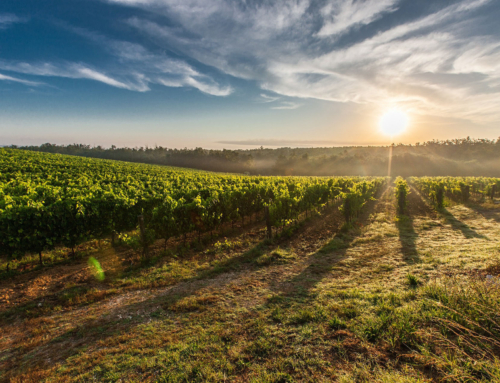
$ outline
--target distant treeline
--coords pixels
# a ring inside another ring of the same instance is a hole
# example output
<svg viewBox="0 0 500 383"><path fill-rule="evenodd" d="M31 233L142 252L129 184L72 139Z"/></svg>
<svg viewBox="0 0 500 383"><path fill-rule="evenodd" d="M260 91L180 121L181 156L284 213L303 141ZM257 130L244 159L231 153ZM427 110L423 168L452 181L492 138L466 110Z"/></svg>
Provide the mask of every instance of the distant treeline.
<svg viewBox="0 0 500 383"><path fill-rule="evenodd" d="M409 176L500 176L500 140L473 139L469 138L440 141L435 140L411 145L397 144L390 146L302 148L289 148L269 149L263 148L244 150L210 150L201 148L189 149L175 149L158 146L152 147L118 148L114 146L106 148L81 144L64 145L46 144L38 146L11 147L20 149L107 159L193 168L212 171L245 173L267 175L308 175L327 176L362 175L383 176L388 174L389 154L392 149L392 175Z"/></svg>

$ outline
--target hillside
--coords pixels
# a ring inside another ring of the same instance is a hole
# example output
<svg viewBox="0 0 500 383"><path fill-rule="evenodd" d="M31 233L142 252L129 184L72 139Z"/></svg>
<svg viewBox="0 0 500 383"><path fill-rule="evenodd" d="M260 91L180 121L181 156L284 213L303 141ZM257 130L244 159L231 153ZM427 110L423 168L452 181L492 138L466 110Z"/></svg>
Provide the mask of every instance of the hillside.
<svg viewBox="0 0 500 383"><path fill-rule="evenodd" d="M392 153L391 175L396 176L481 176L500 177L500 140L474 139L467 138L443 141L432 141L410 145L397 144L390 147L340 147L318 148L288 148L270 149L264 148L244 150L207 150L202 148L190 149L175 149L162 147L108 148L78 144L63 146L48 144L38 146L20 147L26 150L38 151L108 159L166 165L225 172L234 172L267 175L341 176L387 176L391 149Z"/></svg>
<svg viewBox="0 0 500 383"><path fill-rule="evenodd" d="M43 381L57 382L88 381L238 381L272 382L317 381L361 382L494 381L500 379L498 366L499 330L498 318L491 314L499 311L500 247L500 211L497 204L474 201L437 211L414 188L410 192L406 216L396 217L393 187L388 187L366 206L354 227L345 230L337 205L326 209L272 240L266 239L266 229L261 220L226 230L224 237L204 240L201 245L193 235L185 248L180 241L170 241L166 252L162 243L152 246L150 259L142 259L140 252L126 247L110 247L109 242L90 242L80 247L77 259L65 258L48 268L27 267L21 274L4 278L1 284L1 380L14 382ZM98 281L86 259L91 255L99 260L106 276L103 281Z"/></svg>

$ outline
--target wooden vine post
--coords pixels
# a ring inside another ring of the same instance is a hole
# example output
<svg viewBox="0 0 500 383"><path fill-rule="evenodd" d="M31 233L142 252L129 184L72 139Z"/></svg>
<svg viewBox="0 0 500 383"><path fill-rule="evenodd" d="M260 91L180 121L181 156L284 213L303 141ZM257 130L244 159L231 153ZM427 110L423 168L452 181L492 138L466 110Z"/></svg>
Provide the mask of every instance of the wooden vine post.
<svg viewBox="0 0 500 383"><path fill-rule="evenodd" d="M144 221L144 217L143 215L139 215L138 217L138 221L140 230L141 241L143 248L143 255L146 256L148 255L148 249L146 235Z"/></svg>
<svg viewBox="0 0 500 383"><path fill-rule="evenodd" d="M265 209L265 215L267 230L267 238L271 239L272 237L272 229L270 217L269 206L266 206Z"/></svg>

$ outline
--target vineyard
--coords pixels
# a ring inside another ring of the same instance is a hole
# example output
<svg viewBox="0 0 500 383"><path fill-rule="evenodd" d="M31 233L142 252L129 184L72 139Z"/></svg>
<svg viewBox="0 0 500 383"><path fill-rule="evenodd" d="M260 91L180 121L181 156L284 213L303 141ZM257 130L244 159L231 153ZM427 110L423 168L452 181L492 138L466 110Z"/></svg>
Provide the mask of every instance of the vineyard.
<svg viewBox="0 0 500 383"><path fill-rule="evenodd" d="M177 382L392 382L399 383L500 381L500 228L499 179L479 177L422 177L390 179L386 177L271 177L216 173L0 148L0 382L116 382L120 381Z"/></svg>
<svg viewBox="0 0 500 383"><path fill-rule="evenodd" d="M289 177L251 177L232 175L223 175L101 160L1 149L0 155L0 244L2 253L12 259L29 252L39 254L42 264L42 252L62 245L72 249L86 241L111 237L113 242L123 234L139 226L141 230L141 241L144 248L156 240L184 236L195 231L200 235L218 230L221 226L256 215L265 215L271 238L273 228L282 228L298 220L300 214L323 206L340 198L344 201L342 209L347 221L353 220L365 203L384 185L386 179Z"/></svg>
<svg viewBox="0 0 500 383"><path fill-rule="evenodd" d="M487 199L493 201L497 194L500 184L500 179L481 177L427 177L417 178L411 177L410 181L439 208L443 208L445 197L457 203L465 203L473 200L479 202L483 202Z"/></svg>

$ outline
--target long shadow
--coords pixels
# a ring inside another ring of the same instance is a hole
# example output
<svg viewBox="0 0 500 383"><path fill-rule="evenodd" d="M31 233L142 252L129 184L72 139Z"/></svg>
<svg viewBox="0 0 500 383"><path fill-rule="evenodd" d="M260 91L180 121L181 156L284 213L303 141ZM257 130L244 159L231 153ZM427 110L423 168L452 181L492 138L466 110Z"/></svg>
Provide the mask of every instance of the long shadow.
<svg viewBox="0 0 500 383"><path fill-rule="evenodd" d="M464 223L457 219L450 211L445 208L437 209L437 213L443 218L444 218L446 222L450 224L453 230L459 231L463 234L465 238L475 238L488 239L487 237L477 232ZM412 192L414 192L409 195L419 195L421 202L425 204L424 200L422 196L416 189L412 187ZM427 200L427 204L431 204L429 200Z"/></svg>
<svg viewBox="0 0 500 383"><path fill-rule="evenodd" d="M36 362L44 359L37 356L46 353L46 347L57 348L57 359L53 362L62 362L79 353L83 347L87 348L120 334L125 334L140 325L146 323L159 306L161 311L171 314L177 314L188 313L197 311L196 305L192 309L184 307L179 310L175 305L184 298L198 298L199 292L209 286L222 288L241 278L244 271L266 267L266 264L260 264L257 259L280 245L279 241L275 242L264 239L250 249L239 255L218 262L208 269L201 270L195 275L189 278L180 280L171 286L163 287L164 291L152 298L148 298L138 302L125 305L116 305L111 310L106 310L97 318L88 319L71 329L45 343L38 345L26 354L13 356L8 362L13 372L26 357ZM19 315L21 306L1 314L0 320L7 322ZM37 309L40 297L24 304L23 308ZM32 311L31 315L38 316L46 316L47 312L40 311L39 315ZM50 302L52 306L56 305L57 300L56 293ZM215 303L210 301L204 302L201 297L202 305L209 305ZM49 304L49 297L46 295L44 304ZM221 279L216 277L225 273L225 278ZM38 367L34 363L31 367Z"/></svg>
<svg viewBox="0 0 500 383"><path fill-rule="evenodd" d="M309 265L300 273L288 281L280 283L280 284L271 289L284 296L298 296L307 297L312 289L331 273L332 269L347 257L347 251L362 232L358 229L352 229L347 231L341 231L334 236L332 240L315 253L308 257ZM363 226L369 223L370 215L375 210L378 200L372 200L367 203L362 213L356 222L359 226ZM387 188L377 196L379 200L390 189Z"/></svg>
<svg viewBox="0 0 500 383"><path fill-rule="evenodd" d="M418 263L420 260L419 254L416 245L416 240L418 236L414 229L413 218L410 213L407 215L402 215L398 217L398 220L396 225L399 233L399 239L401 246L401 250L403 254L404 261L407 263Z"/></svg>
<svg viewBox="0 0 500 383"><path fill-rule="evenodd" d="M488 239L487 237L477 232L471 228L466 224L459 220L450 212L446 208L440 209L440 211L446 222L450 224L454 230L459 231L463 234L464 237L469 239L472 238Z"/></svg>
<svg viewBox="0 0 500 383"><path fill-rule="evenodd" d="M74 328L54 338L35 347L31 351L13 356L8 362L12 371L17 370L26 357L35 362L30 367L36 367L36 363L44 359L39 355L45 355L48 347L57 350L57 359L52 362L62 362L77 354L84 348L90 347L120 334L126 334L142 324L147 323L159 306L163 311L174 315L191 312L189 308L184 311L180 311L174 308L180 300L191 297L196 298L201 290L211 286L222 288L241 278L241 273L247 270L255 270L266 265L258 265L257 259L263 254L280 244L263 240L251 249L240 255L221 261L211 268L199 271L195 276L182 280L170 287L165 287L163 292L151 298L147 298L141 301L124 305L117 305L103 312L99 317L85 320ZM328 272L339 260L344 258L348 247L355 239L358 234L354 231L336 236L312 257L313 263L302 273L294 279L298 282L310 278L309 289L321 281ZM369 214L373 210L376 201L370 201L358 221L363 224L368 220ZM208 301L200 304L210 305L215 302ZM40 299L26 303L31 306ZM216 278L220 274L225 274L226 278ZM333 257L327 254L335 250ZM316 260L321 266L313 265Z"/></svg>
<svg viewBox="0 0 500 383"><path fill-rule="evenodd" d="M227 259L217 264L209 270L200 270L195 276L181 281L170 287L164 287L165 291L154 297L137 302L122 306L118 305L110 310L106 310L98 319L89 319L49 341L37 346L29 352L16 355L6 361L9 370L14 371L27 358L36 362L30 366L34 369L37 362L41 364L44 358L39 358L38 354L45 354L47 346L58 349L56 362L61 362L79 353L83 347L87 348L99 342L115 336L129 332L134 328L145 323L149 320L154 309L158 307L167 312L178 302L182 299L196 295L199 291L212 284L220 288L226 286L236 280L241 278L241 273L229 273L244 268L259 268L265 265L259 265L254 261L263 254L267 247L272 245L264 239L254 247L238 256ZM8 313L4 312L1 319L5 322L10 320L19 313L19 308L11 310ZM37 308L40 298L22 305L27 308ZM228 277L221 280L214 277L227 272ZM12 378L9 374L6 378ZM213 304L209 302L204 304Z"/></svg>
<svg viewBox="0 0 500 383"><path fill-rule="evenodd" d="M398 217L396 225L399 233L399 240L401 245L401 249L405 262L410 263L416 263L420 262L420 257L416 246L416 242L418 235L414 228L414 218L417 216L427 216L432 215L432 210L425 202L420 194L413 188L411 188L407 198L408 199L405 214Z"/></svg>
<svg viewBox="0 0 500 383"><path fill-rule="evenodd" d="M489 209L485 208L480 205L473 203L469 203L465 205L472 209L483 217L488 220L492 219L496 222L500 223L500 210L498 209Z"/></svg>

